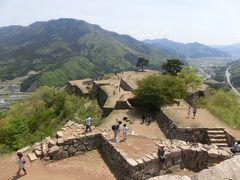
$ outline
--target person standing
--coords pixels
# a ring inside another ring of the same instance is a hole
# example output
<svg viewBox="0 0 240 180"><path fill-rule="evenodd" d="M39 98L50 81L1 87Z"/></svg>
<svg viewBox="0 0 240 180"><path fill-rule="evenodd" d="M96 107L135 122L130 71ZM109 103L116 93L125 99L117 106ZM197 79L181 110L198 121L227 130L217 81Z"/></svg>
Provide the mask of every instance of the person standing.
<svg viewBox="0 0 240 180"><path fill-rule="evenodd" d="M191 119L194 119L196 115L197 111L197 107L195 105L193 108L193 118Z"/></svg>
<svg viewBox="0 0 240 180"><path fill-rule="evenodd" d="M123 123L121 121L117 121L113 126L112 124L112 128L114 135L113 141L116 143L117 141L117 135L119 131L121 123Z"/></svg>
<svg viewBox="0 0 240 180"><path fill-rule="evenodd" d="M187 118L189 118L190 117L192 108L191 107L191 106L188 107Z"/></svg>
<svg viewBox="0 0 240 180"><path fill-rule="evenodd" d="M145 114L143 112L142 116L142 120L141 124L143 124L145 120Z"/></svg>
<svg viewBox="0 0 240 180"><path fill-rule="evenodd" d="M90 116L88 115L87 115L85 120L86 128L85 132L88 132L89 129L91 133L92 130L91 129L91 120L92 120Z"/></svg>
<svg viewBox="0 0 240 180"><path fill-rule="evenodd" d="M17 157L16 161L18 165L18 169L19 168L16 174L19 175L20 175L20 171L23 170L24 172L23 176L24 175L28 174L27 173L26 168L25 170L25 165L23 165L27 162L26 161L24 158L22 153L21 152L17 152Z"/></svg>
<svg viewBox="0 0 240 180"><path fill-rule="evenodd" d="M122 142L123 141L127 140L126 139L128 128L126 125L127 124L123 124L122 132L123 136Z"/></svg>
<svg viewBox="0 0 240 180"><path fill-rule="evenodd" d="M148 124L146 125L150 125L151 119L151 114L149 112L148 118L148 122L147 120Z"/></svg>

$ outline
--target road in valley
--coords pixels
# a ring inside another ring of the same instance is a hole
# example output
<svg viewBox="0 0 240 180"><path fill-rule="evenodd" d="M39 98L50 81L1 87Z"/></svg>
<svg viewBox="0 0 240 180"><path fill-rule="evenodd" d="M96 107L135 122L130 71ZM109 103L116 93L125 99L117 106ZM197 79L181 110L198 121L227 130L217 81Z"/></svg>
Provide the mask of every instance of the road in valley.
<svg viewBox="0 0 240 180"><path fill-rule="evenodd" d="M232 66L232 65L228 67L225 72L225 75L227 79L228 84L229 84L233 91L235 93L240 96L240 95L239 91L235 88L233 86L231 82L231 72L230 74L229 70Z"/></svg>

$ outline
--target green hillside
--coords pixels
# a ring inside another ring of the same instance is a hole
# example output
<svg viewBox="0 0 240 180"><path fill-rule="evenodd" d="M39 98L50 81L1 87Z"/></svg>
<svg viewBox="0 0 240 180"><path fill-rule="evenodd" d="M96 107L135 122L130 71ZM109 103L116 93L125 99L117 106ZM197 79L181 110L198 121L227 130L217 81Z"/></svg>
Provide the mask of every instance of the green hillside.
<svg viewBox="0 0 240 180"><path fill-rule="evenodd" d="M112 72L131 69L135 67L138 57L142 56L150 60L150 67L154 68L159 67L164 60L169 57L176 57L176 54L163 51L156 47L146 44L127 35L122 35L102 29L100 26L87 23L88 22L72 19L59 19L45 22L37 22L26 27L22 26L13 26L0 28L0 79L4 80L8 79L12 79L19 76L25 75L31 70L37 71L40 74L30 77L22 86L22 90L26 89L35 81L40 85L48 85L61 86L65 84L67 80L88 77L97 77L102 74Z"/></svg>
<svg viewBox="0 0 240 180"><path fill-rule="evenodd" d="M236 87L240 88L240 61L235 62L232 66L232 68L230 68L231 77L231 81L234 87Z"/></svg>

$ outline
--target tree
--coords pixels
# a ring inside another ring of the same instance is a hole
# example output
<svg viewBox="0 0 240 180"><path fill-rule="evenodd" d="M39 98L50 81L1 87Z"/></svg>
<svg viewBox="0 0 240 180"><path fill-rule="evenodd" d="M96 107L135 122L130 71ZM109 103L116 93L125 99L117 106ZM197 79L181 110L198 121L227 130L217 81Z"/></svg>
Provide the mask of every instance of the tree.
<svg viewBox="0 0 240 180"><path fill-rule="evenodd" d="M134 95L135 93L136 98L141 105L148 108L150 110L157 110L161 107L165 105L173 104L175 101L175 99L180 99L186 96L186 87L184 83L176 77L175 76L163 75L150 75L145 78L145 79L138 81L138 88L134 90Z"/></svg>
<svg viewBox="0 0 240 180"><path fill-rule="evenodd" d="M180 60L176 59L167 59L167 63L166 61L162 66L162 67L165 71L166 75L167 74L177 75L178 71L179 73L182 68L182 65L184 65Z"/></svg>
<svg viewBox="0 0 240 180"><path fill-rule="evenodd" d="M136 67L141 67L143 72L143 67L146 66L148 66L149 62L149 60L141 57L142 58L138 58L138 63L137 61Z"/></svg>
<svg viewBox="0 0 240 180"><path fill-rule="evenodd" d="M181 81L182 79L187 87L188 88L197 89L202 83L202 78L198 76L197 75L194 69L189 66L184 67L178 74L177 72L177 76Z"/></svg>

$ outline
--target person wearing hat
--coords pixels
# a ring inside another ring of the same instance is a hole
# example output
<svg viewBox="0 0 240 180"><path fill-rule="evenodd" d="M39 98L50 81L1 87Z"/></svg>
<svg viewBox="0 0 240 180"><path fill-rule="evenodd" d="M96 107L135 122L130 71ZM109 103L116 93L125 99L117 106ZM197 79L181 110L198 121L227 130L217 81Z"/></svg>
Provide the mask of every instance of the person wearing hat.
<svg viewBox="0 0 240 180"><path fill-rule="evenodd" d="M85 120L86 128L85 132L88 132L88 130L92 131L91 128L91 120L92 120L90 116L88 115L87 115Z"/></svg>

